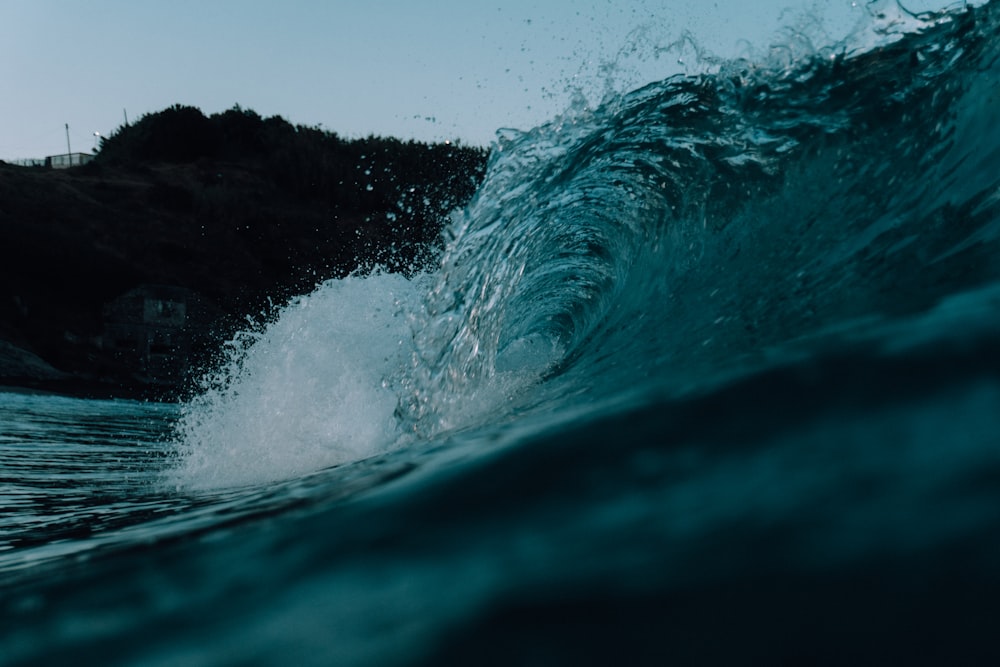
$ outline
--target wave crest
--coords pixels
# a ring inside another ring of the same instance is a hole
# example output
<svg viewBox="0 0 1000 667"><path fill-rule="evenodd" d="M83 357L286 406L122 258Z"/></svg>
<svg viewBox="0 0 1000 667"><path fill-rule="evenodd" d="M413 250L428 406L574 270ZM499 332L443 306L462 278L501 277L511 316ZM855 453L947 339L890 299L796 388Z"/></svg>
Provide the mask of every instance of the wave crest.
<svg viewBox="0 0 1000 667"><path fill-rule="evenodd" d="M370 455L416 438L435 438L460 429L500 423L531 408L565 413L630 394L684 392L794 356L799 349L889 318L928 311L942 298L1000 278L995 258L1000 240L1000 136L994 113L1000 78L1000 26L992 4L934 14L886 14L870 32L874 46L820 50L793 62L735 60L704 73L659 81L590 109L582 107L527 133L505 132L495 146L485 182L469 206L451 219L439 269L414 281L382 275L330 284L289 306L247 353L235 356L221 372L222 381L190 404L180 426L186 472L205 481L285 476Z"/></svg>

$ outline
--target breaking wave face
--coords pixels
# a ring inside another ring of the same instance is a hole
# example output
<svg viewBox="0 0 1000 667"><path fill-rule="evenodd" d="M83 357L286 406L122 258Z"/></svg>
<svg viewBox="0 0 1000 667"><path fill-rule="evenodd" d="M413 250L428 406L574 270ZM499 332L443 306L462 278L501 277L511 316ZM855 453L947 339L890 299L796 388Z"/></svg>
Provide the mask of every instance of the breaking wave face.
<svg viewBox="0 0 1000 667"><path fill-rule="evenodd" d="M874 6L872 25L848 40L795 57L713 63L698 75L675 76L568 114L530 132L500 132L485 182L468 207L452 215L438 269L412 278L380 273L328 282L288 304L271 324L233 340L226 363L204 379L201 393L186 405L178 427L178 457L171 481L183 487L219 487L283 479L470 430L491 430L529 415L546 425L603 409L709 390L726 380L811 356L846 341L877 339L903 345L909 324L997 284L1000 229L1000 39L996 3L916 16L884 2Z"/></svg>
<svg viewBox="0 0 1000 667"><path fill-rule="evenodd" d="M273 322L259 330L242 332L228 346L226 363L202 379L202 391L185 406L179 426L181 463L176 482L196 487L210 487L263 482L297 476L325 467L367 457L385 450L400 438L399 422L394 415L398 399L387 381L413 354L405 306L419 298L420 283L395 275L383 274L366 278L354 277L327 282L310 295L293 299Z"/></svg>

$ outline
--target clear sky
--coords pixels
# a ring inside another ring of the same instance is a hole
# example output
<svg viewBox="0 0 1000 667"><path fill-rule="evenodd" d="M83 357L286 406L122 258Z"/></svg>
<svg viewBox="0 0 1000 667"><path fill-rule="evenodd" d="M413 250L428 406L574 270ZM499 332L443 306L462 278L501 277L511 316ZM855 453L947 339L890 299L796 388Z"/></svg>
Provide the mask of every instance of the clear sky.
<svg viewBox="0 0 1000 667"><path fill-rule="evenodd" d="M691 49L663 51L687 30L701 47L721 56L739 55L749 48L766 49L782 27L811 23L803 17L819 18L822 31L841 38L863 17L865 0L440 0L429 2L393 0L0 0L0 159L30 158L66 152L65 124L69 124L72 151L88 151L123 122L177 103L198 106L208 115L239 104L265 116L280 115L292 122L322 127L348 137L377 134L424 140L454 139L486 146L499 126L528 129L565 110L575 89L595 102L609 80L616 89L629 88L676 73L695 60ZM907 7L925 9L955 4L939 0L909 0Z"/></svg>

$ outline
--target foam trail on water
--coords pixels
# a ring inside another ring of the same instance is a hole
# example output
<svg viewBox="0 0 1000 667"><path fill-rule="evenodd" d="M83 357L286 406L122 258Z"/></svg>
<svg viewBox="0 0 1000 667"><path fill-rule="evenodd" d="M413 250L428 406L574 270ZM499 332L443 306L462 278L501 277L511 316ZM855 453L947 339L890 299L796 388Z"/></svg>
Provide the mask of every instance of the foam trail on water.
<svg viewBox="0 0 1000 667"><path fill-rule="evenodd" d="M412 360L410 324L405 308L420 291L420 279L410 280L398 275L378 274L325 282L310 295L293 299L262 332L241 334L231 343L226 362L202 381L204 391L185 406L178 427L178 463L170 472L172 484L186 488L217 488L286 479L334 465L365 458L392 448L402 436L394 413L398 402L389 380Z"/></svg>

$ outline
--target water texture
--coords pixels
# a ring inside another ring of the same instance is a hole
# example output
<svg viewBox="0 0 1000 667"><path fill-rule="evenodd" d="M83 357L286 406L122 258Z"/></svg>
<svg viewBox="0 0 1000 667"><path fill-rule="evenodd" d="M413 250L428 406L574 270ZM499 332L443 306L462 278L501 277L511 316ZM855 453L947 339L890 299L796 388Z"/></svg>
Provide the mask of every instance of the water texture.
<svg viewBox="0 0 1000 667"><path fill-rule="evenodd" d="M0 664L290 664L994 664L1000 577L1000 33L997 4L916 16L889 2L871 5L872 21L847 40L820 47L793 43L757 59L707 62L701 74L672 77L567 113L529 132L501 131L485 182L469 206L452 214L438 269L410 277L377 273L327 283L288 304L275 319L238 335L191 400L180 406L1 393Z"/></svg>

